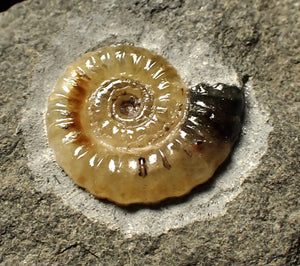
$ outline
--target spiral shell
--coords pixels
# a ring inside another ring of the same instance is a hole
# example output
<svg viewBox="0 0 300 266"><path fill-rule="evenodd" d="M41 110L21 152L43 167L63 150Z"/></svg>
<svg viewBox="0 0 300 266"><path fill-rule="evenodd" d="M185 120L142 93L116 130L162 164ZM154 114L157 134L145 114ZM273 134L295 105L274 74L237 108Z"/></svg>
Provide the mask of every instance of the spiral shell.
<svg viewBox="0 0 300 266"><path fill-rule="evenodd" d="M241 118L243 111L243 93L238 87L221 84L211 86L200 84L188 90L175 69L163 58L143 48L125 45L104 47L94 52L87 53L80 59L70 65L65 73L59 80L54 91L49 98L46 122L49 142L53 149L58 163L75 182L97 197L107 199L121 205L137 203L147 204L159 202L170 197L178 197L186 194L194 187L207 181L229 154L241 128Z"/></svg>

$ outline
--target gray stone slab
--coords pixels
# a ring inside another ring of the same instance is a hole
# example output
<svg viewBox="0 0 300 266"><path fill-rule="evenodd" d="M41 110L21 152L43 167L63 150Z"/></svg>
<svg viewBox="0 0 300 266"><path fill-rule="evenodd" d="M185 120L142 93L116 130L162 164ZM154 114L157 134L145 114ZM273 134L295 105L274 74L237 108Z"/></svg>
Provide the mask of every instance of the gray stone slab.
<svg viewBox="0 0 300 266"><path fill-rule="evenodd" d="M299 265L299 163L299 35L299 4L295 1L246 1L62 1L30 0L14 6L7 11L0 14L1 36L0 41L0 77L1 83L0 106L0 163L1 171L0 262L5 265L23 264L59 265L63 264L112 265L182 265L247 264ZM246 89L246 116L241 138L230 160L209 183L199 187L186 197L151 208L138 207L122 208L110 203L97 200L73 184L57 165L46 140L44 120L47 99L57 80L69 64L86 52L102 46L117 43L130 43L147 48L164 56L174 65L189 87L200 82L240 84L242 79L248 79Z"/></svg>

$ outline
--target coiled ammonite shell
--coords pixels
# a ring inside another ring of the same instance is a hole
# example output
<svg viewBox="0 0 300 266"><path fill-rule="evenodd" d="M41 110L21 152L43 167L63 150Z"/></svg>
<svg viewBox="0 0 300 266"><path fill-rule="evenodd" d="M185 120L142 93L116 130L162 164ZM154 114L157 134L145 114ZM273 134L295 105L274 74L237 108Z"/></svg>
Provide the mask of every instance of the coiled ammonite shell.
<svg viewBox="0 0 300 266"><path fill-rule="evenodd" d="M164 58L145 49L127 45L106 46L94 52L87 53L80 59L70 65L65 73L59 80L49 99L46 122L49 142L53 149L58 163L77 184L99 198L107 199L121 205L137 203L147 204L159 202L167 198L185 195L194 187L207 181L228 156L241 128L241 118L243 111L243 91L236 87L223 84L210 85L200 84L188 90L176 71Z"/></svg>

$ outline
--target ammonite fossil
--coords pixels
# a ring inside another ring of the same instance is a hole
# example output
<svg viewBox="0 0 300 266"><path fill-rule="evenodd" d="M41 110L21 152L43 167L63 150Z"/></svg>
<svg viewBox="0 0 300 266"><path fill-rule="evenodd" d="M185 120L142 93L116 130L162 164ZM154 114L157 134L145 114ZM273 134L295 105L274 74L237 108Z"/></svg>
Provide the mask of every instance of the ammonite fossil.
<svg viewBox="0 0 300 266"><path fill-rule="evenodd" d="M167 198L185 195L194 187L207 181L228 156L239 134L244 103L243 91L237 87L223 84L214 85L200 84L188 90L175 69L162 57L143 48L126 45L117 45L104 47L94 52L87 53L80 59L70 65L65 73L59 80L54 91L49 98L46 122L49 142L53 149L58 163L77 184L99 198L107 199L121 205L137 203L147 204L159 202Z"/></svg>

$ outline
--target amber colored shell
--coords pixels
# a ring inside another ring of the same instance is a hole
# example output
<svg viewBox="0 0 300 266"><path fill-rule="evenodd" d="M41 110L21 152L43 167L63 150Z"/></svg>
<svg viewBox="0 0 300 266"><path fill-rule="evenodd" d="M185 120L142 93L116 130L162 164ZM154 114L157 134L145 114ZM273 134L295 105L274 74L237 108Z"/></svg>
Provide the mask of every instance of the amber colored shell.
<svg viewBox="0 0 300 266"><path fill-rule="evenodd" d="M70 65L65 73L59 80L49 99L46 121L49 142L54 151L58 163L77 184L99 198L107 199L121 205L137 203L147 204L159 202L167 198L185 195L194 187L207 181L229 154L240 130L243 107L243 93L239 88L222 84L211 86L201 84L188 90L175 69L163 58L143 48L125 45L104 47L94 52L87 53Z"/></svg>

